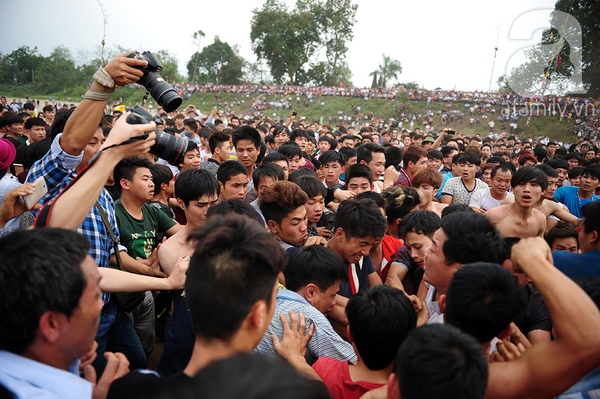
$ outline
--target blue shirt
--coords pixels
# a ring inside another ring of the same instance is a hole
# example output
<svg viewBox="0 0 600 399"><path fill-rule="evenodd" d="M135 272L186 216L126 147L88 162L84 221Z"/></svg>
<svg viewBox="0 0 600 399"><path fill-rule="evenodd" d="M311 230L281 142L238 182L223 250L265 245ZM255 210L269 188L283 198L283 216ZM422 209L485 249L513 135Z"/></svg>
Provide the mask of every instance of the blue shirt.
<svg viewBox="0 0 600 399"><path fill-rule="evenodd" d="M345 263L348 271L348 281L341 281L339 295L350 298L357 292L364 290L368 290L369 286L368 277L371 273L376 273L371 259L369 255L362 257L360 261L352 264ZM352 285L356 286L356 292L353 292Z"/></svg>
<svg viewBox="0 0 600 399"><path fill-rule="evenodd" d="M275 312L270 324L261 341L253 351L272 357L278 356L274 350L271 335L274 334L281 340L283 337L283 329L280 318L280 313L284 313L288 319L290 309L298 315L301 311L305 316L307 332L311 324L315 324L315 328L313 336L309 342L305 357L308 363L312 365L318 358L325 356L342 361L350 360L352 362L356 362L357 358L351 345L345 341L336 333L324 314L310 304L304 297L293 291L280 289L277 295Z"/></svg>
<svg viewBox="0 0 600 399"><path fill-rule="evenodd" d="M92 393L93 385L84 379L68 371L59 369L18 355L4 350L0 350L0 384L10 391L18 398L80 399L92 397Z"/></svg>
<svg viewBox="0 0 600 399"><path fill-rule="evenodd" d="M577 277L600 278L600 251L596 250L592 250L582 254L573 253L568 251L556 251L552 252L554 266L570 278Z"/></svg>
<svg viewBox="0 0 600 399"><path fill-rule="evenodd" d="M553 197L558 201L566 205L571 213L577 217L582 218L581 208L585 205L594 201L600 200L600 197L594 194L589 198L584 200L580 198L578 193L579 187L575 186L564 186L557 189Z"/></svg>
<svg viewBox="0 0 600 399"><path fill-rule="evenodd" d="M54 140L49 151L31 167L27 177L27 182L33 183L39 176L44 176L47 184L48 192L38 202L43 205L56 197L77 176L75 169L81 161L84 152L76 156L66 153L60 146L59 142L62 132ZM87 237L90 243L89 253L99 267L110 267L110 256L114 251L110 234L102 220L100 214L95 205L90 211L82 224L77 230L81 234ZM117 239L120 239L114 207L114 203L108 192L103 188L98 201L107 216L110 227ZM102 298L106 304L110 298L109 293L103 293Z"/></svg>

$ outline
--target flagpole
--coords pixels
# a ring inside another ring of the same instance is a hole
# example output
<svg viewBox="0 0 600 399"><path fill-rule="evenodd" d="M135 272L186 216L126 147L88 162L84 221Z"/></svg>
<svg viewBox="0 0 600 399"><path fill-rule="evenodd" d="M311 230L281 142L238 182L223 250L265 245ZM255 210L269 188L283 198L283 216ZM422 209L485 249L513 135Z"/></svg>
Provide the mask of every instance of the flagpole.
<svg viewBox="0 0 600 399"><path fill-rule="evenodd" d="M494 50L494 55L492 67L491 72L488 89L488 95L491 91L491 86L493 78L494 69L497 55L498 47L499 37L501 30L501 24L497 29L497 37L496 44Z"/></svg>

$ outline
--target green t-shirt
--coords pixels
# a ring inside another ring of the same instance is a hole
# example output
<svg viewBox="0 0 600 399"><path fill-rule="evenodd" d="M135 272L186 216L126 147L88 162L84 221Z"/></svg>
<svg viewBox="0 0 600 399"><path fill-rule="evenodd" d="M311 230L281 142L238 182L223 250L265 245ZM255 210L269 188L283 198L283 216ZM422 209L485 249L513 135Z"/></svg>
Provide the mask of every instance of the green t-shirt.
<svg viewBox="0 0 600 399"><path fill-rule="evenodd" d="M142 207L143 216L142 220L135 219L126 211L120 199L115 202L115 209L120 235L120 243L127 248L128 254L135 259L147 259L159 243L159 238L165 232L175 226L176 222L168 217L159 209L148 204L144 204Z"/></svg>

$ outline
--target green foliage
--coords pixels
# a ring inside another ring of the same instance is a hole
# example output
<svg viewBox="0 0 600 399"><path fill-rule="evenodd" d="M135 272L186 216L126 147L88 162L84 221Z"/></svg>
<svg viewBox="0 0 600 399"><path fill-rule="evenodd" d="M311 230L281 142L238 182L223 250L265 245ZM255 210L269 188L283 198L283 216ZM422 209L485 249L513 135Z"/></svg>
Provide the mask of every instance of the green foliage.
<svg viewBox="0 0 600 399"><path fill-rule="evenodd" d="M180 82L184 79L178 74L178 64L176 56L172 55L168 50L158 50L155 54L161 62L163 67L162 71L160 73L163 78L167 81L171 83L176 82Z"/></svg>
<svg viewBox="0 0 600 399"><path fill-rule="evenodd" d="M413 82L402 83L398 83L398 86L402 86L405 88L403 89L410 90L419 89L419 84L415 81L411 81Z"/></svg>
<svg viewBox="0 0 600 399"><path fill-rule="evenodd" d="M310 11L310 2L298 0L295 10L291 11L282 3L276 0L267 0L262 9L254 9L251 24L251 39L253 50L257 57L266 61L270 68L273 78L278 82L286 81L293 84L299 83L297 73L309 60L320 44L318 27L314 17Z"/></svg>
<svg viewBox="0 0 600 399"><path fill-rule="evenodd" d="M387 87L389 80L398 78L398 74L402 74L402 68L400 62L397 60L391 59L391 57L383 54L383 63L379 65L378 69L372 72L369 76L374 76L373 82L374 84L376 80L375 76L379 76L379 80L377 80L377 86L371 86L374 87Z"/></svg>
<svg viewBox="0 0 600 399"><path fill-rule="evenodd" d="M193 54L187 65L188 75L192 81L194 76L199 76L198 82L209 82L219 84L236 84L240 82L243 74L242 70L243 60L231 46L226 42L222 42L216 35L213 44L207 46L199 53Z"/></svg>

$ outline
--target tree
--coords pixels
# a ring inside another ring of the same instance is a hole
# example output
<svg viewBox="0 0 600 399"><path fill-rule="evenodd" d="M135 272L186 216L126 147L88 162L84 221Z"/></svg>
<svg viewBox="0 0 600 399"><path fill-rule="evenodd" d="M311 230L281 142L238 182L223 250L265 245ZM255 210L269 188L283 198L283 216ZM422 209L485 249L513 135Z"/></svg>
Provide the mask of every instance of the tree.
<svg viewBox="0 0 600 399"><path fill-rule="evenodd" d="M198 56L200 52L200 46L201 38L205 37L205 33L201 30L197 30L199 31L194 32L192 36L194 40L194 43L197 44L197 51L195 54L195 60L192 79L192 84L196 83L196 74L198 66Z"/></svg>
<svg viewBox="0 0 600 399"><path fill-rule="evenodd" d="M3 69L6 75L2 80L6 82L12 81L18 84L28 84L36 81L36 71L42 62L44 57L38 54L37 47L31 48L27 46L21 46L6 56L3 61L7 64Z"/></svg>
<svg viewBox="0 0 600 399"><path fill-rule="evenodd" d="M347 68L347 64L342 64L348 50L347 45L353 38L353 26L356 21L355 17L358 6L350 0L327 0L323 3L316 3L313 7L313 13L319 26L318 28L321 35L321 43L325 46L327 62L329 65L330 75L326 80L332 82L336 85L344 80L348 76L343 76L343 69Z"/></svg>
<svg viewBox="0 0 600 399"><path fill-rule="evenodd" d="M569 61L571 57L579 52L582 57L583 82L589 84L588 96L596 96L600 94L600 21L597 16L600 15L600 3L596 0L558 0L555 5L555 10L565 12L573 16L581 26L582 48L571 47L567 41L560 54L565 68L561 70L559 68L558 73L563 75L570 76L569 73L573 71ZM560 25L555 23L561 17L556 12L552 17L555 26L564 26L564 23Z"/></svg>
<svg viewBox="0 0 600 399"><path fill-rule="evenodd" d="M193 55L187 65L189 77L198 76L200 81L206 81L221 84L238 84L243 74L242 68L243 64L243 59L238 55L236 50L227 43L220 40L216 35L213 44L205 47L201 53ZM194 69L194 65L197 65L197 69Z"/></svg>
<svg viewBox="0 0 600 399"><path fill-rule="evenodd" d="M391 59L391 57L383 54L383 63L379 65L378 69L368 75L370 76L374 76L373 82L375 82L375 75L379 76L378 86L386 87L389 80L398 78L398 74L402 73L402 68L400 62L396 60Z"/></svg>
<svg viewBox="0 0 600 399"><path fill-rule="evenodd" d="M182 79L178 72L178 62L176 56L171 54L168 50L160 50L155 54L161 62L163 67L162 71L160 73L163 78L170 83L181 81Z"/></svg>
<svg viewBox="0 0 600 399"><path fill-rule="evenodd" d="M253 50L257 57L266 61L270 68L273 77L278 83L286 80L292 84L296 84L298 80L297 73L309 60L320 44L318 25L311 11L312 6L309 0L298 0L293 11L288 10L287 6L276 0L267 0L261 9L254 9L251 24L251 40Z"/></svg>

